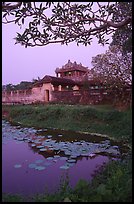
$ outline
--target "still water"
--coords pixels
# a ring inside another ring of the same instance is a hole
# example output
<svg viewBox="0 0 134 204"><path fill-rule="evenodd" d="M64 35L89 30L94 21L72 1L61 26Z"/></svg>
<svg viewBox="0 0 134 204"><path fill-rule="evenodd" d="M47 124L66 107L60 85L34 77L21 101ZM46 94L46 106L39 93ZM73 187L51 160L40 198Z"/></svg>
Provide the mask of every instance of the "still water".
<svg viewBox="0 0 134 204"><path fill-rule="evenodd" d="M2 193L18 193L24 195L31 195L37 193L49 192L53 192L57 191L60 185L67 175L69 179L69 185L73 188L80 179L85 179L89 181L93 178L93 175L100 167L108 162L112 159L115 159L120 156L122 151L121 147L116 144L105 137L100 137L86 134L82 134L70 131L66 131L53 129L41 129L29 128L11 124L8 122L3 120L2 123Z"/></svg>

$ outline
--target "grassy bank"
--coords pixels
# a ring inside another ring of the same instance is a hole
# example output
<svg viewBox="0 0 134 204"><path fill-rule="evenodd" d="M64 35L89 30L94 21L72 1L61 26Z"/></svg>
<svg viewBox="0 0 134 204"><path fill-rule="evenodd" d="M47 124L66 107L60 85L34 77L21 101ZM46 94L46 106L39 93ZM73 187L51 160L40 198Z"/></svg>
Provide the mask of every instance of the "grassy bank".
<svg viewBox="0 0 134 204"><path fill-rule="evenodd" d="M3 116L15 122L20 122L24 125L28 126L32 126L42 128L51 127L69 130L72 130L86 132L93 132L97 133L106 134L115 139L123 141L127 141L131 146L132 136L132 119L131 110L121 112L115 109L110 106L79 106L57 105L40 105L34 106L26 105L24 106L3 106L2 109ZM36 195L32 198L26 198L16 195L10 195L4 194L2 200L4 202L25 202L29 201L38 202L61 202L65 201L78 202L132 202L132 160L130 155L120 161L113 161L106 166L91 182L87 182L81 179L74 189L69 188L67 180L61 184L61 188L54 194L44 194Z"/></svg>
<svg viewBox="0 0 134 204"><path fill-rule="evenodd" d="M121 112L115 109L110 106L80 106L58 105L40 105L36 106L27 105L23 106L4 106L2 110L3 113L9 112L8 116L12 121L16 122L20 122L24 125L28 126L32 126L41 128L50 127L68 130L71 130L87 132L93 132L102 134L106 134L110 136L119 140L128 140L131 144L132 132L132 119L131 110Z"/></svg>

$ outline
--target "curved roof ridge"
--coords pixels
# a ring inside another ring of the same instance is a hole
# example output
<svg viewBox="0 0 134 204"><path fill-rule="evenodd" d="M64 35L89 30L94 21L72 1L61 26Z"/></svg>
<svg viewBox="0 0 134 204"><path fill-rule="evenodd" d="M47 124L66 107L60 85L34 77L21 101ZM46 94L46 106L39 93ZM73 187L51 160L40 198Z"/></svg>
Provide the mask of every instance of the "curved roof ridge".
<svg viewBox="0 0 134 204"><path fill-rule="evenodd" d="M77 64L76 61L72 62L71 62L69 59L68 62L60 68L56 68L55 72L57 73L62 72L71 71L75 70L87 72L88 71L88 67L83 66L80 62L80 64Z"/></svg>

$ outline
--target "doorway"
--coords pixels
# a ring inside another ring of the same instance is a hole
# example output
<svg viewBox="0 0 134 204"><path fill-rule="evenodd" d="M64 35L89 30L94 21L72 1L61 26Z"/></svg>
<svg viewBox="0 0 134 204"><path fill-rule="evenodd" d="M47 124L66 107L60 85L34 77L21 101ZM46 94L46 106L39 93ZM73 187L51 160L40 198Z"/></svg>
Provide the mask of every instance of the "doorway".
<svg viewBox="0 0 134 204"><path fill-rule="evenodd" d="M48 102L49 100L49 90L45 90L45 101Z"/></svg>

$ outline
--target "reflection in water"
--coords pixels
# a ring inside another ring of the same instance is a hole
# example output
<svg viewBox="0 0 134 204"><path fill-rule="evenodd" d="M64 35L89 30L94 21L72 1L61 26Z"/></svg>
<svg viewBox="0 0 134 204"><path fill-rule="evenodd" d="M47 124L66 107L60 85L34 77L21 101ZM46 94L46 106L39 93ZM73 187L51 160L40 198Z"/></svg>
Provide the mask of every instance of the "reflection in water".
<svg viewBox="0 0 134 204"><path fill-rule="evenodd" d="M120 157L120 147L106 138L102 138L89 135L85 134L76 133L71 131L66 131L50 130L46 129L42 130L36 130L33 128L29 128L17 126L12 126L7 121L2 121L2 187L2 191L8 193L20 193L24 195L27 195L35 193L49 192L53 192L58 190L61 180L68 176L70 186L74 187L79 179L91 180L94 172L101 166L107 162L114 157Z"/></svg>

